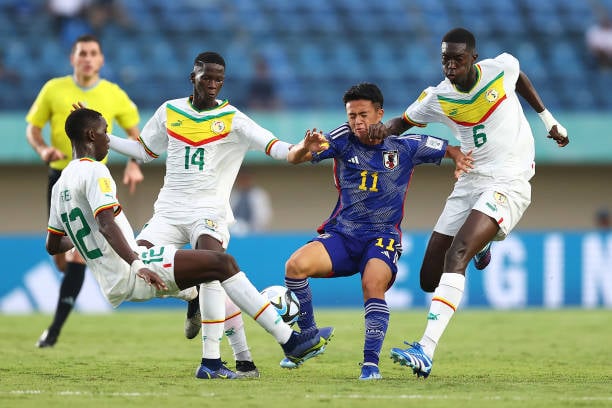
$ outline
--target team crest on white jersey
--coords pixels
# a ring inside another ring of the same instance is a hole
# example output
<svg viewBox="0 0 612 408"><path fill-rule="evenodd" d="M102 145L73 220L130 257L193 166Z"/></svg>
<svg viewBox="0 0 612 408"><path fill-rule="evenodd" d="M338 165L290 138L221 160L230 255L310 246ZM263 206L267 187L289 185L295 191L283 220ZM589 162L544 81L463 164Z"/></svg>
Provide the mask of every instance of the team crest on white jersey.
<svg viewBox="0 0 612 408"><path fill-rule="evenodd" d="M215 231L217 230L217 222L213 220L208 219L204 219L204 221L206 228L210 230Z"/></svg>
<svg viewBox="0 0 612 408"><path fill-rule="evenodd" d="M501 205L505 205L507 200L506 196L503 194L498 192L494 192L494 198L497 203Z"/></svg>
<svg viewBox="0 0 612 408"><path fill-rule="evenodd" d="M383 154L383 164L385 168L389 169L393 169L398 166L399 162L398 152L399 151L396 150L392 151L384 151Z"/></svg>
<svg viewBox="0 0 612 408"><path fill-rule="evenodd" d="M496 101L498 99L499 95L498 91L494 89L490 89L485 93L485 97L487 101L492 103Z"/></svg>
<svg viewBox="0 0 612 408"><path fill-rule="evenodd" d="M213 120L211 124L211 129L214 133L219 134L224 132L225 130L225 124L223 121L219 120Z"/></svg>

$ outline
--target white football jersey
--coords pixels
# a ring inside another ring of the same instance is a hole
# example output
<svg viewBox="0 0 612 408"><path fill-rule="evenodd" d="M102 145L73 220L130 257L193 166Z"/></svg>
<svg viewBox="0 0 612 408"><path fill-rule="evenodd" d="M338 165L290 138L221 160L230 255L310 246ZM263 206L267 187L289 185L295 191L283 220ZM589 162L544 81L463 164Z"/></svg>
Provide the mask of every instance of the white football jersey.
<svg viewBox="0 0 612 408"><path fill-rule="evenodd" d="M130 278L130 266L112 248L101 234L95 217L101 210L112 208L115 213L115 220L128 243L135 251L137 247L133 231L116 197L116 185L108 169L103 163L86 158L71 161L61 174L52 191L48 231L56 234L67 235L85 260L109 302L115 307L127 298L125 288Z"/></svg>
<svg viewBox="0 0 612 408"><path fill-rule="evenodd" d="M198 110L193 107L189 98L184 98L167 101L159 107L152 118L146 123L141 134L141 140L147 151L153 158L167 152L165 180L154 207L156 214L162 214L168 218L180 219L186 211L199 212L217 217L231 223L234 219L229 202L230 192L247 150L258 150L269 154L271 148L278 140L273 134L259 125L225 100L218 101L219 105L208 110Z"/></svg>
<svg viewBox="0 0 612 408"><path fill-rule="evenodd" d="M429 123L442 123L447 125L460 142L462 151L466 153L473 149L474 165L472 172L498 177L522 175L529 179L534 173L534 146L533 135L515 91L520 69L518 60L510 54L504 53L495 58L482 60L475 65L478 75L477 81L473 88L467 92L459 91L447 78L435 87L429 87L404 111L404 120L413 125L422 127Z"/></svg>

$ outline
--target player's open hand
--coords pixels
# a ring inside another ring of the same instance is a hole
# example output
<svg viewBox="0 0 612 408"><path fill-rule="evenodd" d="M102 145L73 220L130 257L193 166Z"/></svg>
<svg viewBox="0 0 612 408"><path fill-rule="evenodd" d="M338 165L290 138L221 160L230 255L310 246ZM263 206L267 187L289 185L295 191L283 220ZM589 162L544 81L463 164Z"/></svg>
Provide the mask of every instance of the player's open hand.
<svg viewBox="0 0 612 408"><path fill-rule="evenodd" d="M473 157L472 155L473 151L471 150L466 153L463 153L460 148L461 147L449 145L448 144L447 149L445 156L451 158L455 162L455 166L454 175L457 180L460 176L465 173L469 173L473 168Z"/></svg>
<svg viewBox="0 0 612 408"><path fill-rule="evenodd" d="M123 180L123 184L129 186L129 194L134 194L136 189L137 184L141 183L145 179L139 164L132 160L129 160L124 171Z"/></svg>
<svg viewBox="0 0 612 408"><path fill-rule="evenodd" d="M379 143L388 136L390 133L389 129L381 122L373 124L369 125L368 132L368 138L373 142Z"/></svg>
<svg viewBox="0 0 612 408"><path fill-rule="evenodd" d="M147 268L142 268L137 271L137 276L144 280L148 284L153 286L159 291L167 290L168 289L165 283L159 276L159 275L152 271Z"/></svg>
<svg viewBox="0 0 612 408"><path fill-rule="evenodd" d="M454 173L455 178L458 179L464 173L469 173L473 168L473 157L472 155L473 151L471 150L465 154L459 150L459 156L455 161L456 167Z"/></svg>
<svg viewBox="0 0 612 408"><path fill-rule="evenodd" d="M569 144L569 139L567 135L567 130L563 126L559 124L554 124L551 128L547 137L555 140L559 147L563 147Z"/></svg>
<svg viewBox="0 0 612 408"><path fill-rule="evenodd" d="M311 129L313 130L308 129L305 134L304 141L304 147L310 152L314 153L326 150L329 148L329 144L322 131L321 131L316 128Z"/></svg>

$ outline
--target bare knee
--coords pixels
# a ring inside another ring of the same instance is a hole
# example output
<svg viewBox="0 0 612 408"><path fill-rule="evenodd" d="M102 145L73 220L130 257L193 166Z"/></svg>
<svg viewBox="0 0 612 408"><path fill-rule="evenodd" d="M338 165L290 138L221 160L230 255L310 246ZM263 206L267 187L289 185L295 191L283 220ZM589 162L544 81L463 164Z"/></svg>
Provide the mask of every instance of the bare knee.
<svg viewBox="0 0 612 408"><path fill-rule="evenodd" d="M459 273L464 273L470 260L468 252L468 246L466 241L455 238L452 245L446 253L445 258L445 268L444 272Z"/></svg>
<svg viewBox="0 0 612 408"><path fill-rule="evenodd" d="M234 257L228 254L214 251L206 251L207 257L204 263L207 266L201 270L202 275L200 279L204 282L215 280L223 281L233 276L238 273L240 269ZM199 250L195 252L200 252Z"/></svg>
<svg viewBox="0 0 612 408"><path fill-rule="evenodd" d="M287 277L295 279L301 279L309 277L308 270L308 263L303 257L294 254L286 261L285 268L285 273Z"/></svg>
<svg viewBox="0 0 612 408"><path fill-rule="evenodd" d="M362 291L364 299L364 302L372 298L385 299L385 293L388 285L387 283L383 284L379 282L366 282L362 281Z"/></svg>
<svg viewBox="0 0 612 408"><path fill-rule="evenodd" d="M241 270L237 262L233 256L227 253L215 252L219 258L219 262L223 265L222 269L227 272L229 276L233 276Z"/></svg>

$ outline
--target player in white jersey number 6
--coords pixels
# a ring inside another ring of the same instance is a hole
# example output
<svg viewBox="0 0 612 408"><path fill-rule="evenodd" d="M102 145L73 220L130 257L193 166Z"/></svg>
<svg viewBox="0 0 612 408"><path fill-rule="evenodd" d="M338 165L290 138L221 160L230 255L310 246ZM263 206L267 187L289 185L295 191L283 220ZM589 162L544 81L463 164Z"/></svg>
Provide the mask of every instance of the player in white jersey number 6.
<svg viewBox="0 0 612 408"><path fill-rule="evenodd" d="M546 108L528 77L520 70L519 61L510 54L504 53L495 58L478 61L474 35L463 28L455 28L444 36L441 43L441 58L445 79L435 87L429 87L407 108L402 117L395 118L377 129L383 134L400 134L413 126L423 127L434 122L446 124L460 141L462 151L473 151L474 169L458 179L430 238L421 268L420 277L422 290L434 293L428 316L428 323L422 339L405 349L394 348L391 353L394 360L412 367L416 375L428 377L434 352L441 336L463 296L465 281L465 270L473 257L476 269L484 269L490 261L490 242L496 240L503 240L517 224L531 201L530 179L535 173L533 136L517 95L522 96L542 119L549 137L562 148L569 143L566 129L558 123Z"/></svg>

